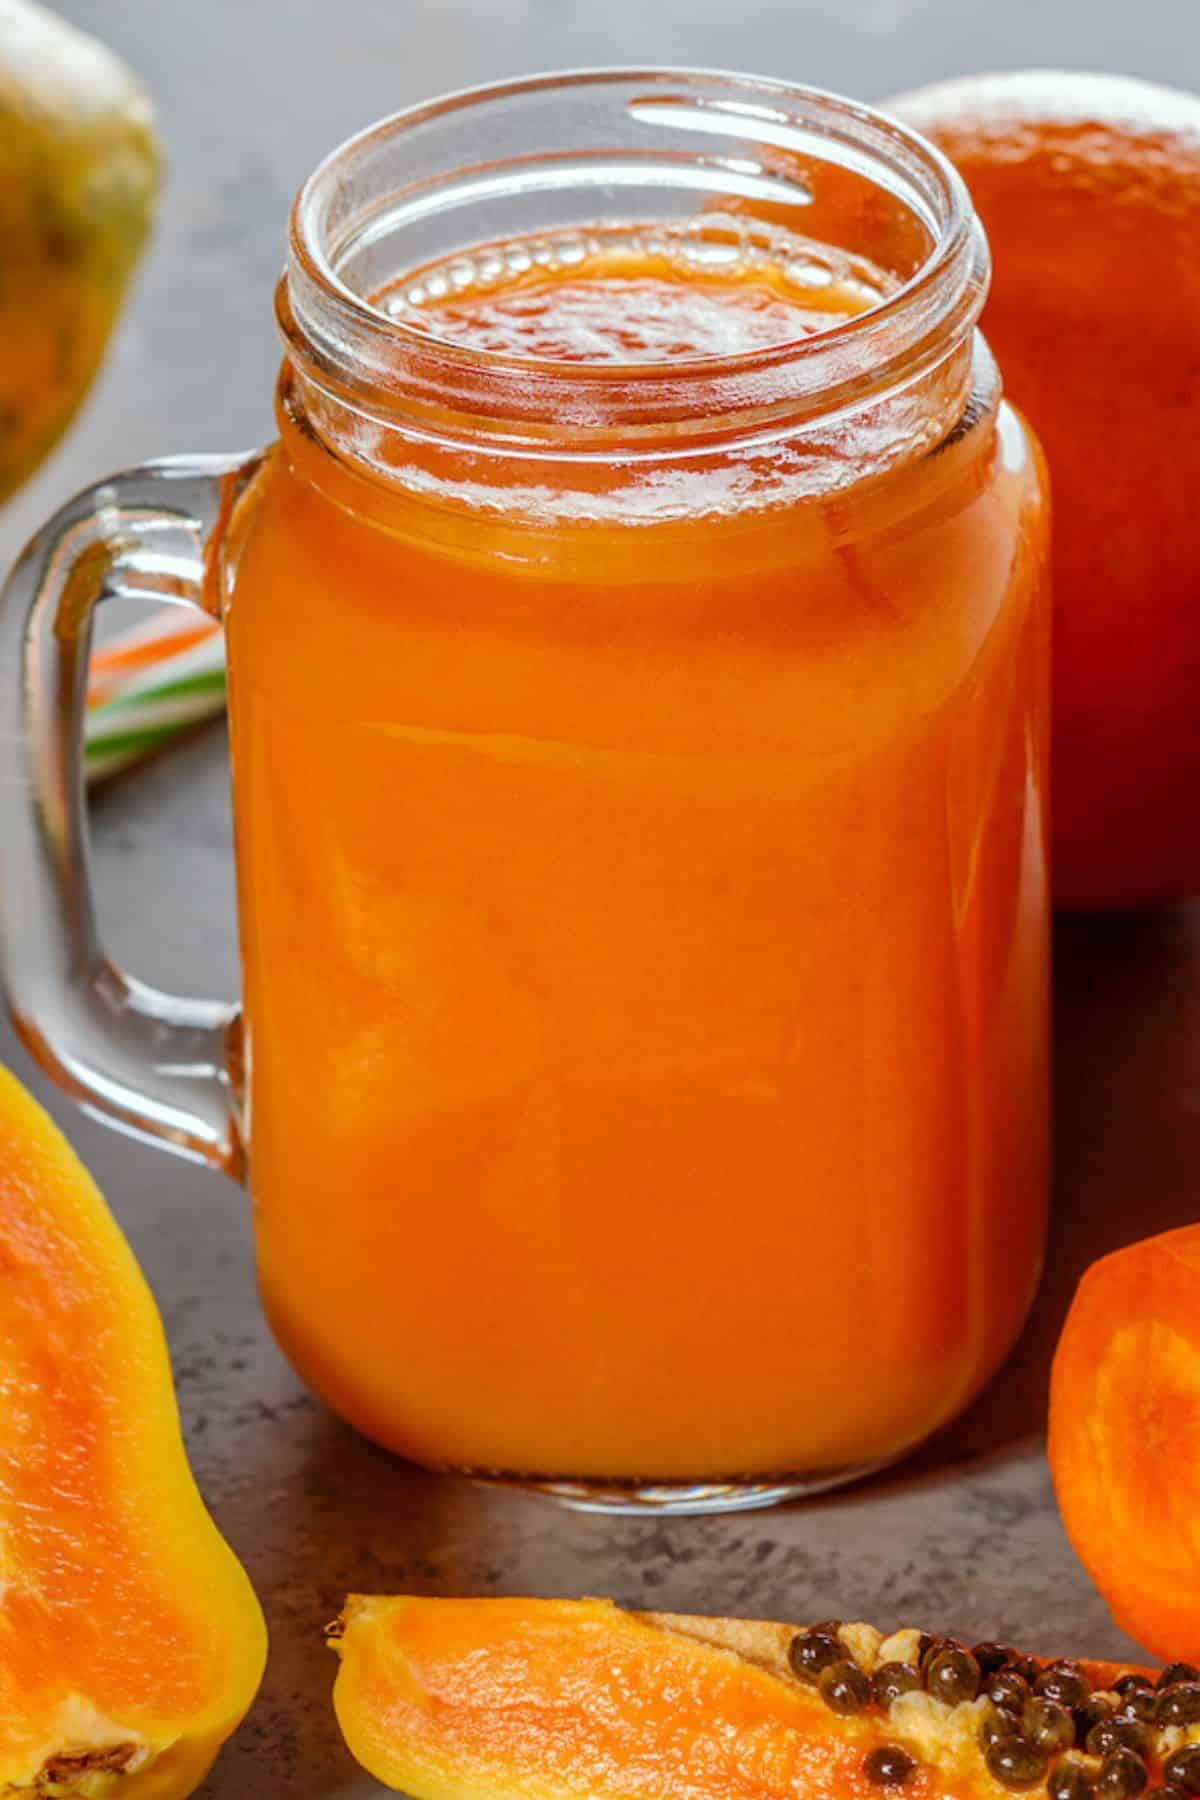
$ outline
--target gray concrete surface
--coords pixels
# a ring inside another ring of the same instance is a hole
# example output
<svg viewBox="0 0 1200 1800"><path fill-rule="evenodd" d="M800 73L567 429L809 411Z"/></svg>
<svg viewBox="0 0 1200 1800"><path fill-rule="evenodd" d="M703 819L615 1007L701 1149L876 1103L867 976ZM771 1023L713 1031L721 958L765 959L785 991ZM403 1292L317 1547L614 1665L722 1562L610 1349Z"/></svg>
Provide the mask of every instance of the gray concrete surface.
<svg viewBox="0 0 1200 1800"><path fill-rule="evenodd" d="M164 1309L189 1448L205 1495L261 1591L274 1639L260 1702L203 1791L212 1800L364 1800L377 1790L341 1749L327 1700L333 1666L319 1631L348 1588L612 1593L633 1603L806 1618L836 1613L1020 1640L1033 1649L1122 1654L1128 1649L1069 1551L1058 1522L1039 1438L1048 1350L1079 1267L1106 1246L1196 1216L1200 1177L1200 916L1186 910L1063 926L1058 945L1058 1183L1047 1282L1017 1356L968 1417L907 1467L848 1493L795 1508L723 1521L616 1522L584 1518L404 1468L356 1438L305 1394L268 1339L255 1302L245 1193L112 1134L48 1096L118 1211ZM289 196L312 163L347 131L420 96L494 76L578 63L653 60L749 67L870 96L962 69L1040 64L1111 68L1200 87L1200 7L1188 0L838 0L445 0L204 0L64 0L61 11L117 44L143 71L159 100L173 168L158 240L104 376L68 443L0 520L0 563L49 509L84 481L153 453L241 447L268 435L274 348L270 304ZM237 972L225 755L218 728L154 766L113 783L95 808L100 905L112 950L144 977L189 992L232 993ZM0 1027L0 1055L29 1076L26 1059Z"/></svg>

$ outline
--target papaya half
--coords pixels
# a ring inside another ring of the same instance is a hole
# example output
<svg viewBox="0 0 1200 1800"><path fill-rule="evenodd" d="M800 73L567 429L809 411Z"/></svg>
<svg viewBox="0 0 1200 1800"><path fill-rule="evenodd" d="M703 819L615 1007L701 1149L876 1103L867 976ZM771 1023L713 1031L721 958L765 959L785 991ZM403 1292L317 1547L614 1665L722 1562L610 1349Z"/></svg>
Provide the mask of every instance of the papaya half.
<svg viewBox="0 0 1200 1800"><path fill-rule="evenodd" d="M82 1796L89 1800L181 1800L197 1787L256 1692L265 1659L265 1626L247 1576L219 1535L195 1487L183 1449L162 1328L151 1294L98 1190L51 1120L8 1072L0 1069L0 1797Z"/></svg>
<svg viewBox="0 0 1200 1800"><path fill-rule="evenodd" d="M328 1633L341 1661L333 1701L349 1749L377 1779L420 1800L802 1800L873 1800L902 1790L913 1800L997 1800L1018 1791L1041 1790L1055 1800L1134 1800L1151 1786L1168 1786L1171 1800L1200 1789L1200 1681L1196 1668L1181 1665L1158 1674L1096 1661L1042 1661L1000 1644L967 1645L907 1628L885 1637L871 1626L828 1621L812 1626L624 1611L606 1600L352 1598Z"/></svg>
<svg viewBox="0 0 1200 1800"><path fill-rule="evenodd" d="M127 66L105 47L32 0L0 0L0 500L40 464L69 423L97 371L151 223L160 181L160 155L152 108L144 90Z"/></svg>

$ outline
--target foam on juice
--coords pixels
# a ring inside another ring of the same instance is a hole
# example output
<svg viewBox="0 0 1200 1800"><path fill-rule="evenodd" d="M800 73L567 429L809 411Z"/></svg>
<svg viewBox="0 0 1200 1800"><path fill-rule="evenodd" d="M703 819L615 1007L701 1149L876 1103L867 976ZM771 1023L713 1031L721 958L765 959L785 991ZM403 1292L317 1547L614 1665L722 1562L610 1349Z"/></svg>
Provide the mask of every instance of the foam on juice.
<svg viewBox="0 0 1200 1800"><path fill-rule="evenodd" d="M404 276L374 297L376 307L431 336L481 350L567 363L646 364L748 354L815 335L871 309L895 289L895 279L862 258L759 221L704 215L687 221L622 225L516 239L461 254Z"/></svg>

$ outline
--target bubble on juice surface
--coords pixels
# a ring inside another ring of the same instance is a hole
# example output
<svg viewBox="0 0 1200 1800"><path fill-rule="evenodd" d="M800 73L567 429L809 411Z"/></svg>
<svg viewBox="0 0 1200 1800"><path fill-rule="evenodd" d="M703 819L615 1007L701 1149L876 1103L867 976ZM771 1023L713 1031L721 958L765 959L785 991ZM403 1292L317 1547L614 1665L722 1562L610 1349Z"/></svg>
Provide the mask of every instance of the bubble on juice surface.
<svg viewBox="0 0 1200 1800"><path fill-rule="evenodd" d="M376 296L374 304L387 315L432 337L480 350L571 363L652 363L743 354L807 338L869 310L895 290L895 280L864 259L761 221L708 212L685 220L580 228L483 246L403 276Z"/></svg>

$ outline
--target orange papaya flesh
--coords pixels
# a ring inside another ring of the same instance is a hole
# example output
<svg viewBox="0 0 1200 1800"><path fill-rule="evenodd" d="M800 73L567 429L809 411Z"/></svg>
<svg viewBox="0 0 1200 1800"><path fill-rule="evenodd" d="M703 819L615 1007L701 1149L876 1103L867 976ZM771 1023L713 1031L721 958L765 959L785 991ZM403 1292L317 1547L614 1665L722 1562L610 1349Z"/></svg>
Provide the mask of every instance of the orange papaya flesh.
<svg viewBox="0 0 1200 1800"><path fill-rule="evenodd" d="M1200 1225L1176 1230L1120 1250L1095 1263L1082 1278L1059 1341L1052 1371L1048 1453L1063 1522L1072 1543L1123 1630L1161 1660L1200 1658Z"/></svg>
<svg viewBox="0 0 1200 1800"><path fill-rule="evenodd" d="M329 1635L340 1662L334 1693L335 1711L351 1752L376 1779L419 1800L688 1800L872 1800L901 1791L913 1800L1011 1795L1017 1786L1044 1790L1063 1753L1043 1758L1031 1780L1000 1782L989 1765L984 1735L998 1711L985 1692L950 1703L933 1694L929 1642L914 1628L885 1637L867 1624L811 1627L820 1635L835 1631L859 1710L840 1714L811 1679L795 1672L791 1653L804 1628L789 1624L628 1612L605 1600L462 1600L352 1597ZM885 1662L921 1667L916 1690L878 1702L872 1679ZM1090 1690L1107 1692L1122 1674L1147 1673L1096 1661L1060 1665ZM1147 1781L1161 1780L1161 1760L1184 1744L1185 1731L1148 1729L1155 1746L1145 1754ZM1064 1753L1097 1774L1100 1760L1073 1748Z"/></svg>
<svg viewBox="0 0 1200 1800"><path fill-rule="evenodd" d="M161 1321L134 1258L96 1187L50 1119L8 1072L0 1069L0 1796L121 1796L121 1800L180 1800L195 1790L257 1690L265 1658L265 1626L249 1581L207 1514L185 1461Z"/></svg>

